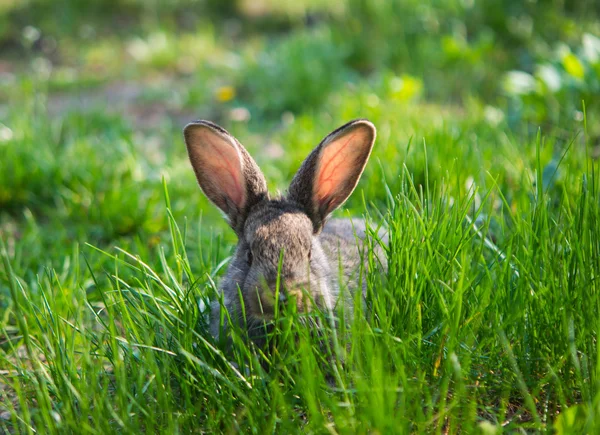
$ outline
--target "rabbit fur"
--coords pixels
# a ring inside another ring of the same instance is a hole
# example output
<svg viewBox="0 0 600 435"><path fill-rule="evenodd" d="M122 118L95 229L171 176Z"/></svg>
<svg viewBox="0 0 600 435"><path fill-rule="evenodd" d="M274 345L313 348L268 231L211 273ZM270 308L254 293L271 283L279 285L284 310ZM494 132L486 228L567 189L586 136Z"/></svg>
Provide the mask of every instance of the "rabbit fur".
<svg viewBox="0 0 600 435"><path fill-rule="evenodd" d="M273 318L277 294L279 304L295 303L299 312L306 312L315 309L333 310L340 297L340 288L348 289L349 297L363 282L361 291L365 291L365 279L359 280L359 273L365 261L361 251L366 234L365 221L358 219L326 219L334 210L344 203L356 186L370 155L376 136L374 124L360 118L341 126L326 137L305 160L291 182L287 194L279 198L270 198L263 173L244 147L224 129L210 121L199 121L188 124L183 131L190 161L202 191L225 215L238 238L238 244L226 274L220 286L220 300L211 305L210 332L218 339L226 324L222 324L220 312L221 303L227 310L231 321L247 327L249 332ZM382 243L386 243L387 235L381 232ZM381 247L376 252L381 262Z"/></svg>

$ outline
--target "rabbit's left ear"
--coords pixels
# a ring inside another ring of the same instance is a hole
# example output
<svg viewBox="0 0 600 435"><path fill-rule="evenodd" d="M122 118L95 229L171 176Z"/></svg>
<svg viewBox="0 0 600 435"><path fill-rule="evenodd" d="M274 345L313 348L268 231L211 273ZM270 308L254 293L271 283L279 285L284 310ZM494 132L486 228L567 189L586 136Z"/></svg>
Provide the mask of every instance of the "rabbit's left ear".
<svg viewBox="0 0 600 435"><path fill-rule="evenodd" d="M223 128L211 122L202 120L187 125L184 130L184 136L189 158L201 188L209 199L226 214L231 226L239 236L243 230L243 225L251 207L263 200L268 198L267 186L264 176L255 162L243 146Z"/></svg>
<svg viewBox="0 0 600 435"><path fill-rule="evenodd" d="M289 199L301 205L312 221L315 232L319 232L327 216L346 201L356 186L370 155L376 136L375 126L367 120L356 120L348 123L328 135L306 159L293 179L289 189Z"/></svg>

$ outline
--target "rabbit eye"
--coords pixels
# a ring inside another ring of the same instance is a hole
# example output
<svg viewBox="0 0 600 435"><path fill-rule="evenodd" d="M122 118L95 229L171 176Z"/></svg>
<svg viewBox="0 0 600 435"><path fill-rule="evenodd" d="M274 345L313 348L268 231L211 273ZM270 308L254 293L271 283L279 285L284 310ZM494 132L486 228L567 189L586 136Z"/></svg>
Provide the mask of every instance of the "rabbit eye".
<svg viewBox="0 0 600 435"><path fill-rule="evenodd" d="M246 253L246 260L249 266L250 265L251 265L253 260L253 256L250 250L249 249Z"/></svg>

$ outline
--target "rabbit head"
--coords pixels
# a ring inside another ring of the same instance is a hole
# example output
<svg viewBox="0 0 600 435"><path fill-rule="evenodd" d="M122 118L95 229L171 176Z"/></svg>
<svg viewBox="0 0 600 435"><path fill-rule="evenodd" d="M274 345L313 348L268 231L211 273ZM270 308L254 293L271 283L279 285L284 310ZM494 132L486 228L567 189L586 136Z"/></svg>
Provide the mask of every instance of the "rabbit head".
<svg viewBox="0 0 600 435"><path fill-rule="evenodd" d="M225 302L229 309L236 307L241 292L247 319L271 319L276 303L295 303L300 311L310 310L313 304L330 309L335 302L337 287L337 264L330 265L319 240L320 233L330 213L344 203L355 187L367 162L375 139L375 127L367 120L355 120L339 128L326 137L305 160L293 179L286 195L280 198L270 198L264 176L244 147L224 129L208 121L199 121L188 124L183 131L190 160L200 186L204 193L225 215L238 237L238 245L226 275L221 286Z"/></svg>

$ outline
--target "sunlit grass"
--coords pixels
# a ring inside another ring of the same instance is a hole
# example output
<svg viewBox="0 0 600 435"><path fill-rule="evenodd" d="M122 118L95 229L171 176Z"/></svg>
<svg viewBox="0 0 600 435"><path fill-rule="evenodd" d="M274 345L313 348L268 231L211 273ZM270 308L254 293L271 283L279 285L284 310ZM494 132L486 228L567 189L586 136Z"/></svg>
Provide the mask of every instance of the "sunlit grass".
<svg viewBox="0 0 600 435"><path fill-rule="evenodd" d="M520 431L594 434L600 410L600 353L597 342L600 306L600 185L598 169L597 109L586 98L596 95L594 80L581 80L553 94L521 96L509 104L502 90L504 73L532 57L541 65L560 56L547 50L556 40L569 44L577 55L582 33L594 28L593 13L572 25L584 1L567 10L514 2L519 17L495 4L483 10L479 4L405 2L398 11L386 3L349 0L334 7L319 0L256 3L209 2L191 11L186 0L158 4L113 0L115 10L140 22L113 30L110 11L98 0L88 9L68 0L57 5L61 20L39 15L54 3L39 0L37 12L26 15L18 2L8 8L15 17L28 17L32 28L17 28L14 19L0 37L11 43L19 58L0 79L0 431L11 433L215 432L290 433L488 433ZM231 346L216 342L207 331L207 313L236 242L234 234L199 190L185 152L180 128L198 115L224 124L248 149L265 172L271 192L284 191L301 162L329 131L353 118L368 117L378 128L377 144L358 188L338 216L365 216L371 227L367 300L357 298L353 314L337 312L337 329L323 312L307 320L294 311L279 312L265 348L254 346L243 327L231 331ZM373 253L379 226L389 229L385 274ZM59 26L96 8L102 8L90 27ZM102 86L118 94L136 88L123 110ZM548 113L546 98L562 111ZM532 37L523 36L530 17ZM57 52L46 51L53 37ZM78 97L86 104L63 104Z"/></svg>
<svg viewBox="0 0 600 435"><path fill-rule="evenodd" d="M565 147L556 173L543 170L553 159L541 137L531 139L520 166L505 159L505 167L491 166L484 156L495 143L482 143L474 158L455 145L451 124L432 128L422 140L399 139L388 133L393 117L382 113L371 116L382 132L370 168L350 204L350 214L370 213L372 225L384 224L390 232L387 275L369 274L367 304L337 332L323 319L321 340L289 312L277 324L269 352L245 341L243 329L235 331L233 349L220 348L206 332L205 312L234 241L227 232L226 242L213 227L217 220L199 221L195 205L200 197L191 174L182 181L178 173L162 187L161 182L140 182L134 190L123 189L127 176L108 189L119 200L102 205L97 221L110 227L119 214L130 215L120 196L135 204L150 193L160 196L149 228L139 227L133 239L86 245L86 232L77 235L82 244L44 242L60 224L54 219L67 219L82 230L89 224L52 206L40 204L49 220L19 227L25 233L5 232L2 238L2 296L9 299L2 322L2 393L10 418L1 420L3 428L43 427L87 432L199 430L318 431L330 426L339 431L434 431L443 429L473 431L483 425L547 429L565 409L577 409L575 422L592 431L599 398L596 337L598 324L599 222L597 163L585 159L585 148ZM99 181L119 169L120 153L107 153L113 164L88 172ZM41 269L29 270L26 248L48 243L46 250L38 252ZM511 190L505 178L516 172L523 185ZM181 149L169 155L178 171L185 156ZM315 143L323 133L311 127L305 143ZM493 151L510 156L511 145ZM558 423L566 427L572 422L566 416ZM119 150L118 139L109 146ZM410 168L423 168L422 176Z"/></svg>

